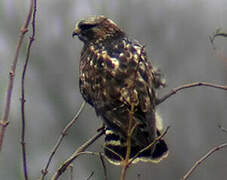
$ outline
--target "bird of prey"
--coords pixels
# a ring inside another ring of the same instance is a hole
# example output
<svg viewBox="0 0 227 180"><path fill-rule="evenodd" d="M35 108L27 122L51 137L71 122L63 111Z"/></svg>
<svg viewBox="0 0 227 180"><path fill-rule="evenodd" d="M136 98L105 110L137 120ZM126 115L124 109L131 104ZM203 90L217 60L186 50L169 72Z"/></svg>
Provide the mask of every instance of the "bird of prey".
<svg viewBox="0 0 227 180"><path fill-rule="evenodd" d="M148 59L144 47L138 42L134 40L130 40L124 32L110 19L103 16L92 16L80 20L76 24L72 36L77 36L84 44L81 54L80 61L80 72L79 79L80 91L85 101L94 108L98 116L100 116L106 126L105 136L104 153L108 161L119 166L126 155L127 145L126 141L129 136L131 139L131 149L129 157L135 163L139 161L150 162L158 162L168 155L168 149L165 142L162 138L153 146L147 150L142 152L138 155L139 152L150 144L160 135L161 127L155 108L156 93L156 89L163 85L159 71L156 70ZM137 153L138 156L134 157Z"/></svg>

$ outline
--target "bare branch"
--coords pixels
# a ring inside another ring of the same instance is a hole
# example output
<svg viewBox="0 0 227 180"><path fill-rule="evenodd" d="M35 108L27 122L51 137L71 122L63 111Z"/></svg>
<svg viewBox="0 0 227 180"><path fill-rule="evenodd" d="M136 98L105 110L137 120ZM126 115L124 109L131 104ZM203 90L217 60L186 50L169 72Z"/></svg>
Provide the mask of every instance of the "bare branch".
<svg viewBox="0 0 227 180"><path fill-rule="evenodd" d="M83 152L78 153L78 155L94 155L99 157L101 155L97 152L85 151L81 151Z"/></svg>
<svg viewBox="0 0 227 180"><path fill-rule="evenodd" d="M69 180L73 180L73 166L74 168L73 164L70 164L69 166L70 170L69 173L70 171L70 176Z"/></svg>
<svg viewBox="0 0 227 180"><path fill-rule="evenodd" d="M51 180L56 180L60 177L62 173L64 173L67 168L80 154L82 152L85 150L92 144L100 137L106 132L103 130L101 131L100 131L94 136L82 145L72 154L70 158L69 158L62 164L54 175L55 176L52 176Z"/></svg>
<svg viewBox="0 0 227 180"><path fill-rule="evenodd" d="M21 85L21 117L22 122L21 139L22 156L23 162L23 168L25 180L28 180L27 166L26 155L25 138L25 90L24 86L25 82L25 77L28 64L28 63L30 56L31 47L35 37L35 28L36 10L36 0L33 1L33 10L32 27L32 35L30 38L26 53L26 58L22 74Z"/></svg>
<svg viewBox="0 0 227 180"><path fill-rule="evenodd" d="M22 43L25 35L28 30L28 26L30 22L32 14L33 6L33 0L30 0L30 5L28 14L24 24L21 28L20 31L20 36L17 44L16 51L13 62L10 69L9 74L9 82L7 90L6 101L6 103L4 109L3 116L0 122L1 127L0 134L0 150L1 152L3 140L5 131L7 126L9 122L8 119L10 110L11 98L13 89L15 74L18 58Z"/></svg>
<svg viewBox="0 0 227 180"><path fill-rule="evenodd" d="M111 148L104 146L104 149L106 149L117 156L122 160L120 161L124 161L124 158L119 154L112 150Z"/></svg>
<svg viewBox="0 0 227 180"><path fill-rule="evenodd" d="M92 172L88 177L86 180L88 180L94 175L94 171L92 171Z"/></svg>
<svg viewBox="0 0 227 180"><path fill-rule="evenodd" d="M72 126L76 121L84 108L86 103L85 104L85 100L81 105L78 111L74 117L65 127L61 133L61 134L58 139L55 145L51 151L51 153L49 157L48 161L44 169L42 169L42 174L40 178L42 180L43 180L46 175L48 172L48 168L53 157L61 143L64 137L66 136L67 132Z"/></svg>
<svg viewBox="0 0 227 180"><path fill-rule="evenodd" d="M187 172L183 177L182 180L184 180L188 179L189 176L194 172L197 167L209 157L215 152L222 149L227 147L227 143L224 143L220 145L213 148L206 154L200 159L194 163L194 164L190 170L188 171Z"/></svg>
<svg viewBox="0 0 227 180"><path fill-rule="evenodd" d="M225 32L221 32L221 29L217 29L215 33L211 36L209 36L211 44L214 45L214 41L216 37L221 37L219 36L223 37L226 37L227 39L227 33ZM216 49L215 46L214 47L213 45L214 49Z"/></svg>
<svg viewBox="0 0 227 180"><path fill-rule="evenodd" d="M101 160L104 172L104 180L107 180L107 169L106 168L104 159L102 154L100 152L99 154L100 160Z"/></svg>
<svg viewBox="0 0 227 180"><path fill-rule="evenodd" d="M217 37L221 37L219 36L227 38L227 33L225 32L221 32L221 31L220 27L219 29L217 29L215 33L214 32L212 36L209 36L209 39L212 46L213 51L214 49L215 54L217 57L218 58L225 62L227 61L227 58L220 49L219 51L218 48L216 48L214 41L216 38Z"/></svg>
<svg viewBox="0 0 227 180"><path fill-rule="evenodd" d="M223 132L227 133L227 129L221 125L219 123L218 126Z"/></svg>
<svg viewBox="0 0 227 180"><path fill-rule="evenodd" d="M195 82L193 83L182 85L176 88L171 90L171 92L156 100L156 105L158 105L162 103L166 100L173 95L174 95L179 91L183 90L184 89L200 86L210 87L220 89L227 91L227 86L224 86L210 83L206 82Z"/></svg>
<svg viewBox="0 0 227 180"><path fill-rule="evenodd" d="M132 102L131 107L131 109L129 113L129 120L128 129L126 143L127 144L126 151L126 155L123 161L122 162L121 178L119 179L124 180L126 179L126 172L129 166L128 163L129 165L129 160L131 152L131 137L134 130L138 124L136 124L133 126L132 127L134 110L134 105Z"/></svg>

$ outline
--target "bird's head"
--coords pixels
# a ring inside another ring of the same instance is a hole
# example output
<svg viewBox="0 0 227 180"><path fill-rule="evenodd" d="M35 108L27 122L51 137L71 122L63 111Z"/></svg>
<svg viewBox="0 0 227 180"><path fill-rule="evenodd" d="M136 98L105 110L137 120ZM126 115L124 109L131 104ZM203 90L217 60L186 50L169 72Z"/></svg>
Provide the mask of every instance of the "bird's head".
<svg viewBox="0 0 227 180"><path fill-rule="evenodd" d="M79 39L85 43L91 42L96 43L107 40L111 38L118 37L120 37L124 35L124 32L111 20L103 16L92 16L84 19L79 20L76 24L74 29L73 32L72 36L78 36Z"/></svg>

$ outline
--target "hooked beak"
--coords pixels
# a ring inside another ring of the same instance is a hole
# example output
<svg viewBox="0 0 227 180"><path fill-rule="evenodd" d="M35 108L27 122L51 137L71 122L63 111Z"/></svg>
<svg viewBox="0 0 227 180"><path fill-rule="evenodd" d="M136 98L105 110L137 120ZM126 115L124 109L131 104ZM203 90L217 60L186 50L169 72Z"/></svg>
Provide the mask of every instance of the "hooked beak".
<svg viewBox="0 0 227 180"><path fill-rule="evenodd" d="M80 31L78 28L75 28L72 34L73 39L74 37L75 36L79 35Z"/></svg>

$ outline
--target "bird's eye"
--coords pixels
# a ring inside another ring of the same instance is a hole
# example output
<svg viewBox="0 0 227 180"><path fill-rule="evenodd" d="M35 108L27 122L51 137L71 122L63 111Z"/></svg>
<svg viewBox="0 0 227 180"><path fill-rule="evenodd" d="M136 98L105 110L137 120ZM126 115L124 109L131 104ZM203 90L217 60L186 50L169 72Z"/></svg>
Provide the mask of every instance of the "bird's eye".
<svg viewBox="0 0 227 180"><path fill-rule="evenodd" d="M79 27L82 31L84 30L88 30L96 26L96 24L80 24Z"/></svg>

